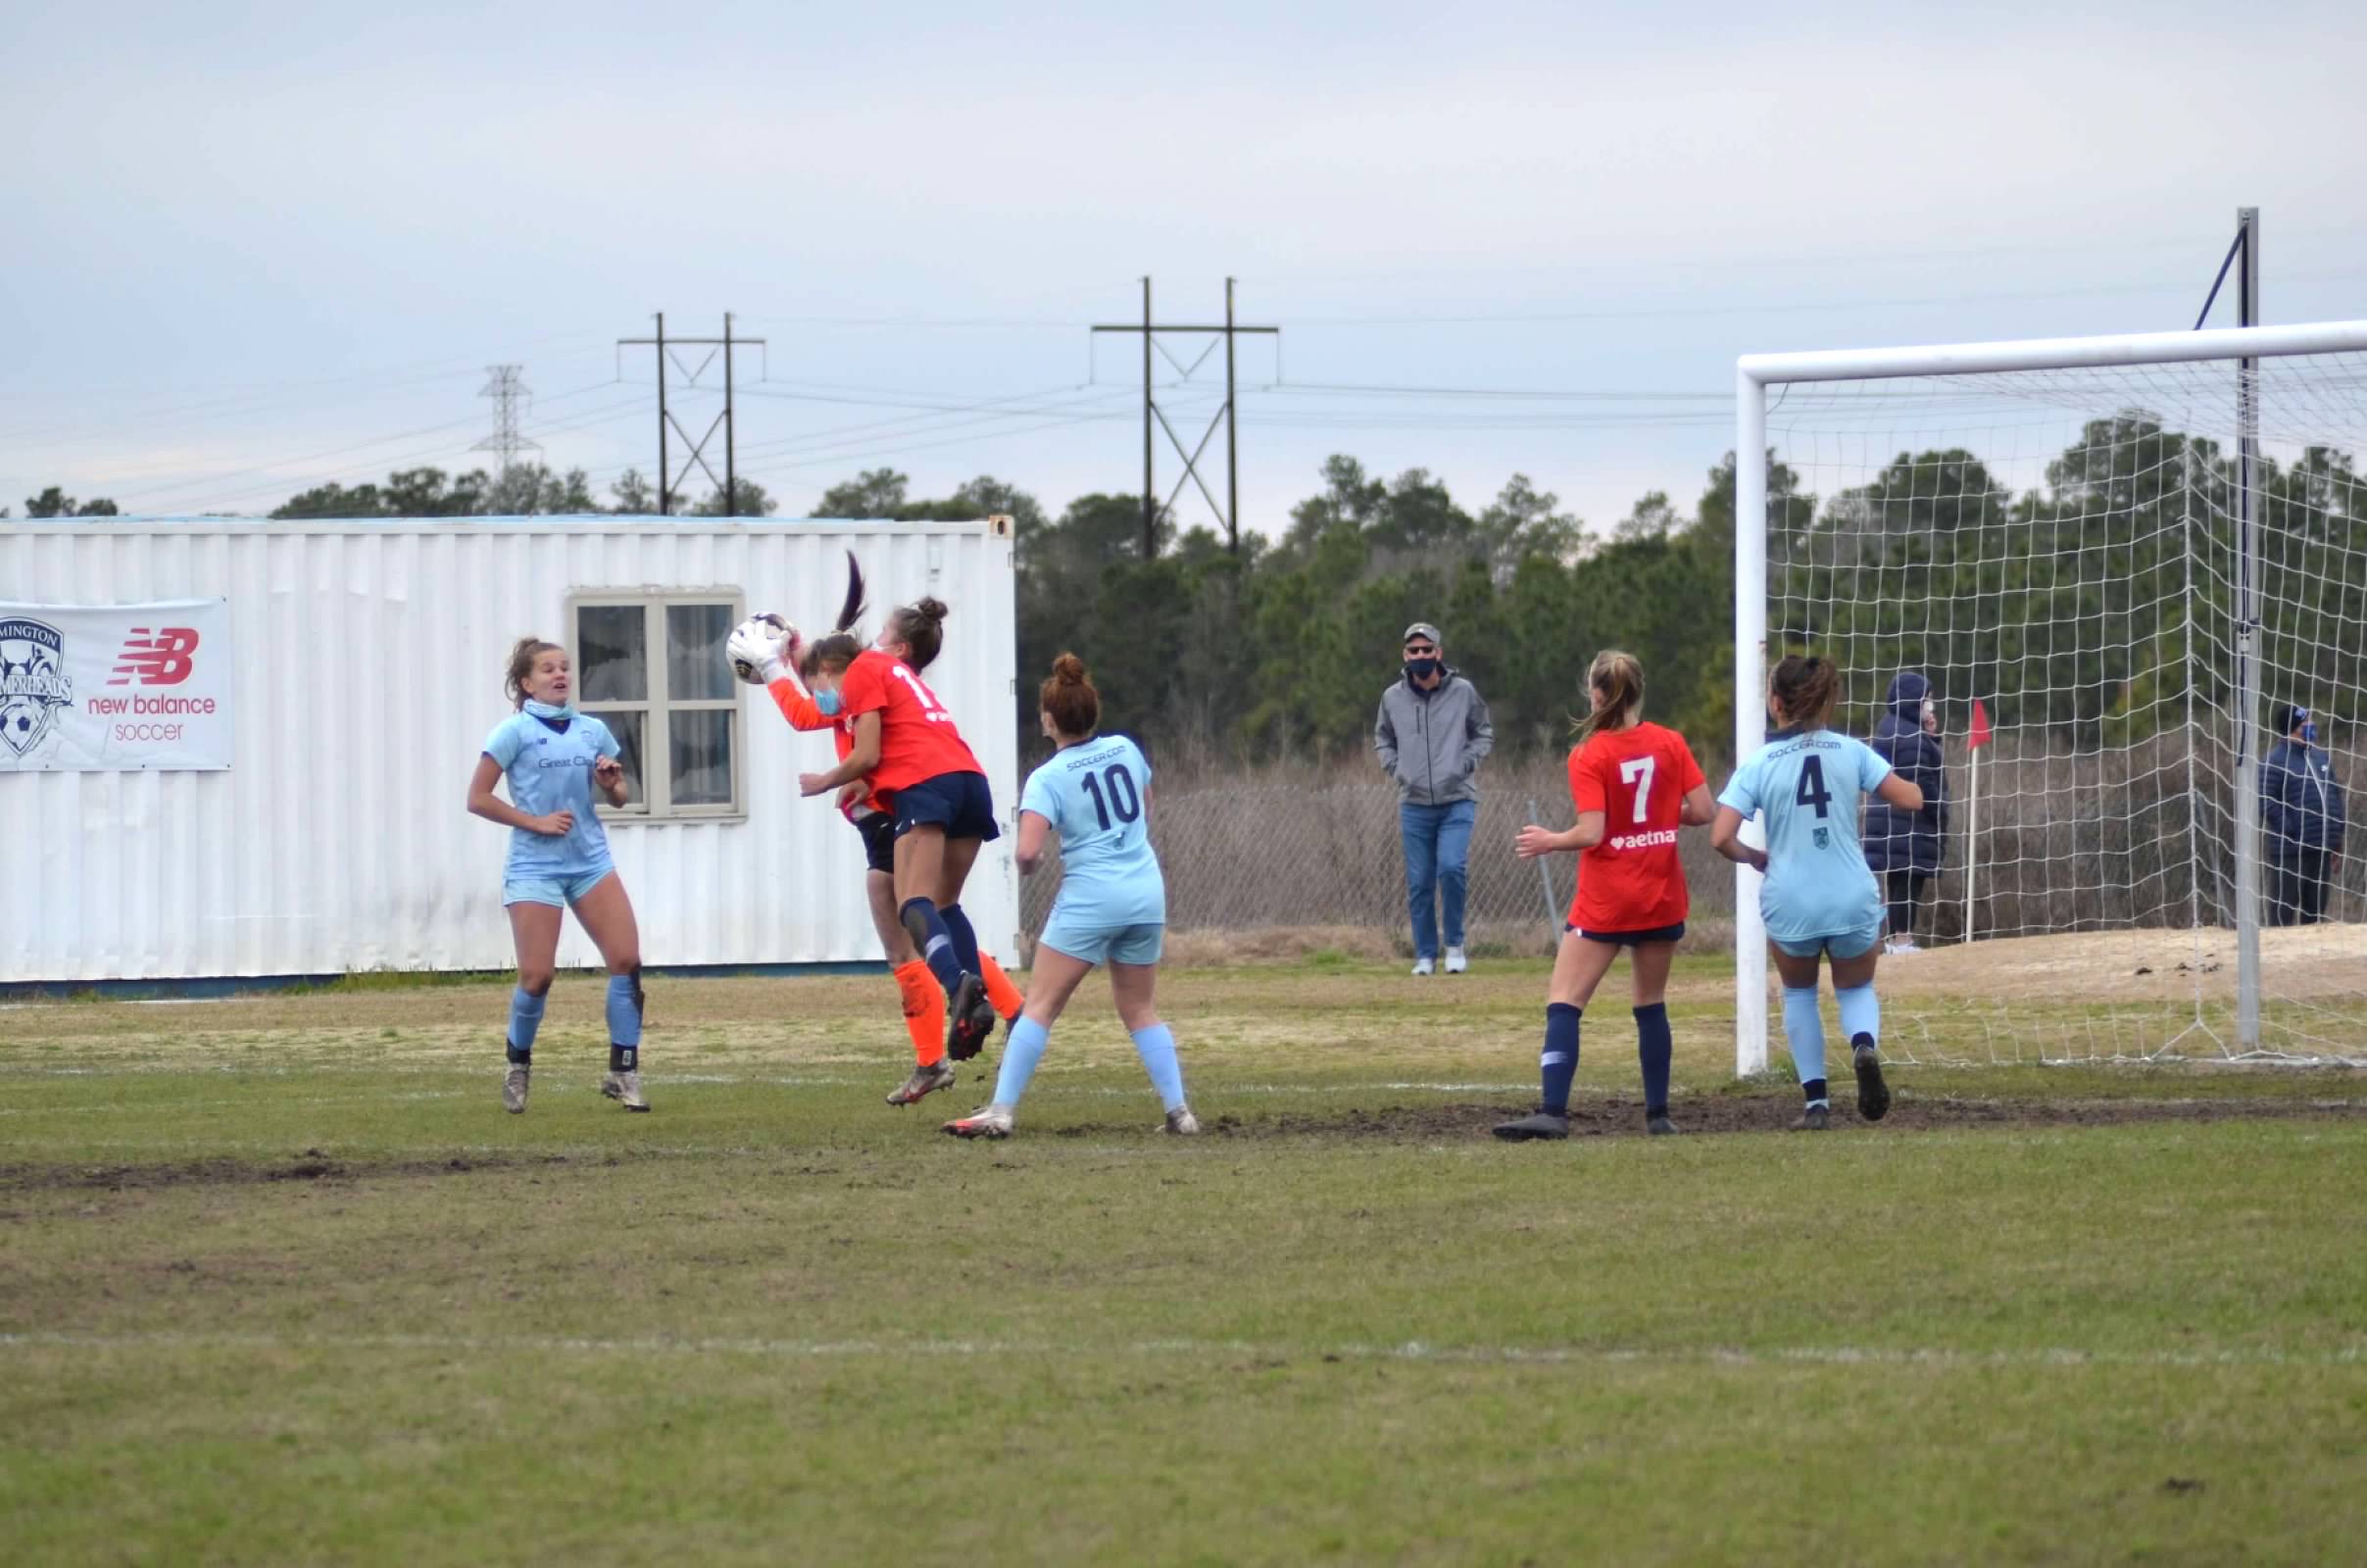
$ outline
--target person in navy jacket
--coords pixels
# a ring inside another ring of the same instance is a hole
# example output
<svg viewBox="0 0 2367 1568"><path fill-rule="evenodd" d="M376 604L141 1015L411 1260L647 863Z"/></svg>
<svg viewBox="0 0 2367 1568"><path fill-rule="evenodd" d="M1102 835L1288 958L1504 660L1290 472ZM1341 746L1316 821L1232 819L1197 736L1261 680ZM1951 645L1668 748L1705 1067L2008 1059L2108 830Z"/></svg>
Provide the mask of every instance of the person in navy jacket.
<svg viewBox="0 0 2367 1568"><path fill-rule="evenodd" d="M2267 922L2273 925L2311 924L2323 922L2333 870L2340 858L2346 830L2346 805L2342 789L2333 776L2329 752L2319 745L2318 728L2309 710L2295 705L2281 710L2283 739L2266 754L2260 771L2261 820L2269 876Z"/></svg>
<svg viewBox="0 0 2367 1568"><path fill-rule="evenodd" d="M1885 710L1868 742L1899 773L1921 789L1924 804L1918 811L1903 811L1869 798L1861 838L1866 862L1882 883L1887 912L1886 953L1914 953L1913 922L1925 886L1939 874L1948 815L1946 772L1937 717L1929 683L1920 672L1898 673L1888 688Z"/></svg>

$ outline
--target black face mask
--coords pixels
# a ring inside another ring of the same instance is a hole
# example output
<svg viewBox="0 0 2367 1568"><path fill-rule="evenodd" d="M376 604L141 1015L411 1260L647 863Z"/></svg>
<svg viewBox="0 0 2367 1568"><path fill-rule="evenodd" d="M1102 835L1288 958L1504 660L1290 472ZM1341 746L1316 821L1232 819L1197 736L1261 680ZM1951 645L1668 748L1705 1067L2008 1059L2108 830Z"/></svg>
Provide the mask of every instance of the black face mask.
<svg viewBox="0 0 2367 1568"><path fill-rule="evenodd" d="M1442 667L1442 661L1435 657L1424 657L1407 660L1405 666L1409 673L1417 679L1428 680L1439 672Z"/></svg>

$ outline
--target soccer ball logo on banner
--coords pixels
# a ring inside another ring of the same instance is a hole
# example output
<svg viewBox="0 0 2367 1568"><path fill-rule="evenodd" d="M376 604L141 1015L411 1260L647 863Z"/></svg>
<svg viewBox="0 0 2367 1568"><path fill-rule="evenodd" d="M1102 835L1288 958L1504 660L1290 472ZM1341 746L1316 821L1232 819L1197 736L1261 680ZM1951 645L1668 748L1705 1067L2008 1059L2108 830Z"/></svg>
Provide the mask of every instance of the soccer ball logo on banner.
<svg viewBox="0 0 2367 1568"><path fill-rule="evenodd" d="M73 702L72 681L63 671L61 633L47 623L21 616L0 620L0 738L18 758L26 756L46 739L54 728L57 710Z"/></svg>

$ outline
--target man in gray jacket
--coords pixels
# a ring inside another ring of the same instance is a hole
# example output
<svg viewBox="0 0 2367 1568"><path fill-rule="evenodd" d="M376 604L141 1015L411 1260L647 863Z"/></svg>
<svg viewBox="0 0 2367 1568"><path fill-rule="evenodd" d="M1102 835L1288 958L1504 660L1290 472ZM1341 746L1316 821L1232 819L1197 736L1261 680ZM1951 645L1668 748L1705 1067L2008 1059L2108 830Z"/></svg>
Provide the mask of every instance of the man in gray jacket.
<svg viewBox="0 0 2367 1568"><path fill-rule="evenodd" d="M1434 900L1443 895L1447 974L1464 972L1464 914L1468 846L1476 813L1475 770L1493 747L1493 731L1485 702L1470 683L1445 665L1438 628L1418 621L1405 630L1403 675L1382 694L1375 726L1375 749L1382 765L1399 787L1401 830L1416 956L1413 975L1432 975L1439 956L1439 931Z"/></svg>

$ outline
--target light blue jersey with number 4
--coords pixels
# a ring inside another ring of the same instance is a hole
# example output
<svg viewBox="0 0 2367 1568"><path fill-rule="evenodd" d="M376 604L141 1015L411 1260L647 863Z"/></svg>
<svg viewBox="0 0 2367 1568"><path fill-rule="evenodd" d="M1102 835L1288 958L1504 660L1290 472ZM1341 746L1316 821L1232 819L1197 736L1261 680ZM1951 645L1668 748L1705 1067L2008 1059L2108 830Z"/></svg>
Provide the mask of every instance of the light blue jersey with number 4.
<svg viewBox="0 0 2367 1568"><path fill-rule="evenodd" d="M1718 800L1747 818L1762 812L1769 863L1759 898L1767 934L1778 941L1802 942L1853 932L1882 917L1882 898L1862 854L1858 829L1862 802L1894 769L1873 748L1852 737L1822 729L1804 733L1780 732L1739 767Z"/></svg>
<svg viewBox="0 0 2367 1568"><path fill-rule="evenodd" d="M1146 805L1152 772L1140 749L1125 736L1110 735L1063 749L1036 769L1025 782L1019 810L1043 815L1060 836L1063 879L1056 904L1056 916L1071 927L1106 929L1165 922L1164 880L1148 836Z"/></svg>

